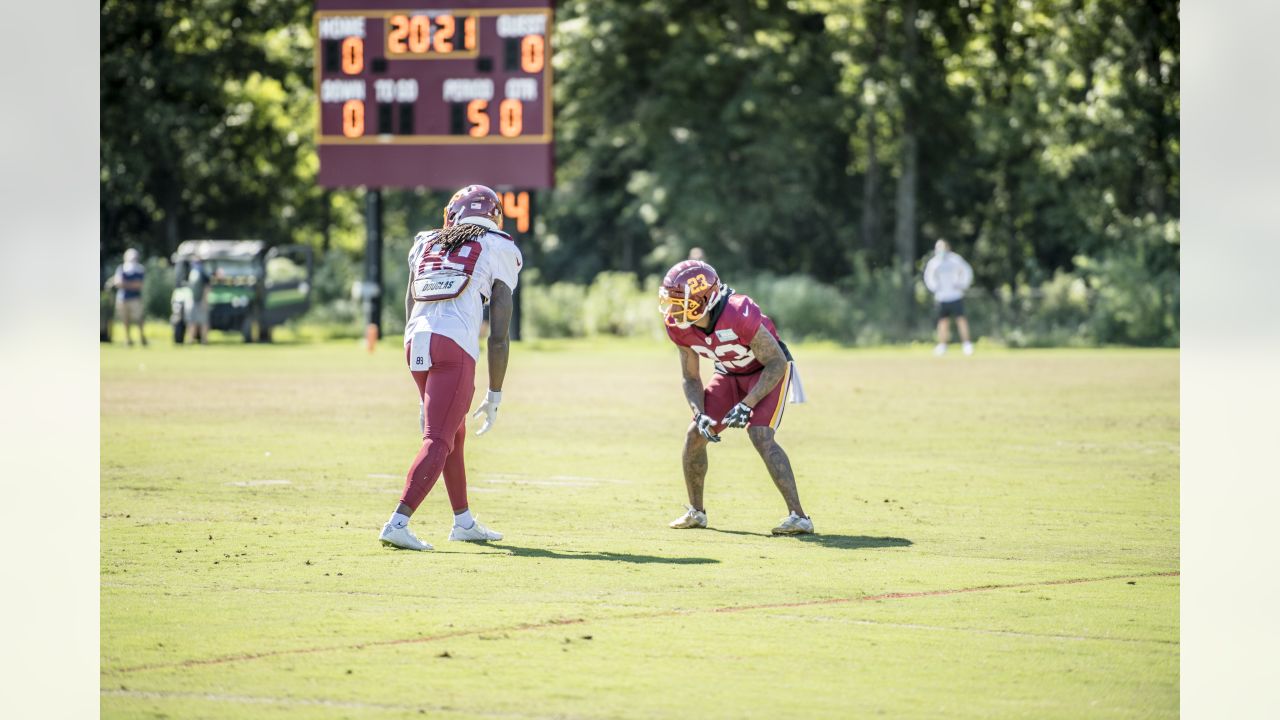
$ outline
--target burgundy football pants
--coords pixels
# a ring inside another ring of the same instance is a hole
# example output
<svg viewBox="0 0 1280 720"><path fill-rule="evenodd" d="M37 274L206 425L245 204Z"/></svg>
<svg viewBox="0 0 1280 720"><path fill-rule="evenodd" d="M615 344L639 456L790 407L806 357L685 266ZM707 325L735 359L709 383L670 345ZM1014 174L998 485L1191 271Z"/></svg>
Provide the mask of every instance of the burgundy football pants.
<svg viewBox="0 0 1280 720"><path fill-rule="evenodd" d="M425 407L425 427L422 445L408 473L401 502L416 510L443 472L447 492L454 512L460 512L468 507L464 460L465 420L474 392L475 360L450 338L433 333L430 342L431 365L429 370L411 372ZM406 346L406 359L410 350Z"/></svg>

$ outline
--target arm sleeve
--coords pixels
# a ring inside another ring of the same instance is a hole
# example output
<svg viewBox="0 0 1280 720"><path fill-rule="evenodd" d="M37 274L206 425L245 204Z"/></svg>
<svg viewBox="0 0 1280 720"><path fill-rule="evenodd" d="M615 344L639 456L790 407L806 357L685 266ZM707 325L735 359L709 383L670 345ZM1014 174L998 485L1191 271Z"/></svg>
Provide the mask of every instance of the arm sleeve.
<svg viewBox="0 0 1280 720"><path fill-rule="evenodd" d="M973 272L969 263L960 257L962 272L961 285L963 289L967 289L972 285L973 277Z"/></svg>
<svg viewBox="0 0 1280 720"><path fill-rule="evenodd" d="M504 238L500 238L490 244L493 249L492 256L492 272L494 280L501 281L514 291L518 283L518 278L523 262L522 254L514 242Z"/></svg>
<svg viewBox="0 0 1280 720"><path fill-rule="evenodd" d="M924 283L927 289L931 292L936 292L937 286L937 282L936 278L938 263L936 257L931 259L926 265L923 277Z"/></svg>

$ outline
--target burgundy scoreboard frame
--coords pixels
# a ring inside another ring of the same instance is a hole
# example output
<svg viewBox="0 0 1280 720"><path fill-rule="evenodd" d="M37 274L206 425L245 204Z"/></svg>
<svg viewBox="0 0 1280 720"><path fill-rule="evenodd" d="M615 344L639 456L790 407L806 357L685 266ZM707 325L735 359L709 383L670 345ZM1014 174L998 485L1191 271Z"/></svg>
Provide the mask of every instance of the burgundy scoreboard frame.
<svg viewBox="0 0 1280 720"><path fill-rule="evenodd" d="M314 78L318 104L316 144L320 163L318 183L326 187L421 187L450 190L475 182L495 187L550 188L554 179L551 43L554 16L552 0L317 0L314 27L316 42Z"/></svg>

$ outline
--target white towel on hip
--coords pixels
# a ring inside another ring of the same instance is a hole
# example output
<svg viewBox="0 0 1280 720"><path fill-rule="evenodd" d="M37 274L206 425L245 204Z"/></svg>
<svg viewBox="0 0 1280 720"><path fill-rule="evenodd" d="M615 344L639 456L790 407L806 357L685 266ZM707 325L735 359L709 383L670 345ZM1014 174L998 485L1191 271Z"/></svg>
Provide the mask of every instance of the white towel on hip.
<svg viewBox="0 0 1280 720"><path fill-rule="evenodd" d="M790 380L787 401L793 404L801 404L806 402L807 398L805 394L796 363L791 360L791 376Z"/></svg>

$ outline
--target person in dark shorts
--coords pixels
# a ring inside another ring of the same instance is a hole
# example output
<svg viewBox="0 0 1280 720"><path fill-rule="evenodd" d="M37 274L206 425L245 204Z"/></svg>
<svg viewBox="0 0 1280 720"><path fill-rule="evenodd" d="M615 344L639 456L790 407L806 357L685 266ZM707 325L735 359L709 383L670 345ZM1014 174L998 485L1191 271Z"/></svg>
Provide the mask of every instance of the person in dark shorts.
<svg viewBox="0 0 1280 720"><path fill-rule="evenodd" d="M954 318L961 339L964 355L973 355L973 348L963 302L964 293L971 286L973 278L972 268L960 255L952 251L947 241L939 240L935 246L935 253L926 266L924 273L925 286L935 295L936 305L937 344L934 351L936 355L943 355L946 351L949 338L948 318Z"/></svg>

